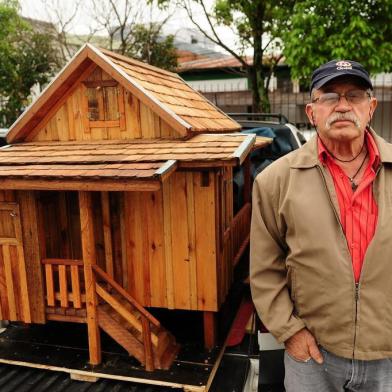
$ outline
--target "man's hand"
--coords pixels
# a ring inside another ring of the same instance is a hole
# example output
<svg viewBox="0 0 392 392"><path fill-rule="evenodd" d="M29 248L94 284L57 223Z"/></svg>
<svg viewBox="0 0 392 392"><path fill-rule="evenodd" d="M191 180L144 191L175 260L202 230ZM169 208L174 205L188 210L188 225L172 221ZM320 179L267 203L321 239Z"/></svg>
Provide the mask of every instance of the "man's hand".
<svg viewBox="0 0 392 392"><path fill-rule="evenodd" d="M285 341L285 347L288 353L294 358L305 362L311 358L320 364L323 363L323 358L321 353L318 348L317 344L312 334L305 328L295 334Z"/></svg>

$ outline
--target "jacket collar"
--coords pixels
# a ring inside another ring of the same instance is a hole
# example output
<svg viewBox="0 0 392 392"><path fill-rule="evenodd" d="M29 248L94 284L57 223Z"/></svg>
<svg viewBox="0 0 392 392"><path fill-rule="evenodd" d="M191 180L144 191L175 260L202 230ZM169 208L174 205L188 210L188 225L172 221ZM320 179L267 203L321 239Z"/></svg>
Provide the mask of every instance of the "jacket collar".
<svg viewBox="0 0 392 392"><path fill-rule="evenodd" d="M320 164L318 157L317 138L317 133L303 146L298 151L293 158L290 167L293 168L309 168L314 167ZM383 163L392 163L392 145L376 134L372 128L369 128L369 131L373 137L379 151L380 157L380 161Z"/></svg>

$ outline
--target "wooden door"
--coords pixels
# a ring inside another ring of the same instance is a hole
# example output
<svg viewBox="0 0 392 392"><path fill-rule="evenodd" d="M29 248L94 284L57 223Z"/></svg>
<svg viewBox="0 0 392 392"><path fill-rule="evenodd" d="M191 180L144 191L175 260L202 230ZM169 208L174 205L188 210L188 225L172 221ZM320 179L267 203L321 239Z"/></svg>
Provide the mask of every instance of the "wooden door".
<svg viewBox="0 0 392 392"><path fill-rule="evenodd" d="M31 316L28 292L27 280L22 238L19 205L13 202L0 202L0 320L22 321L27 323L31 322Z"/></svg>

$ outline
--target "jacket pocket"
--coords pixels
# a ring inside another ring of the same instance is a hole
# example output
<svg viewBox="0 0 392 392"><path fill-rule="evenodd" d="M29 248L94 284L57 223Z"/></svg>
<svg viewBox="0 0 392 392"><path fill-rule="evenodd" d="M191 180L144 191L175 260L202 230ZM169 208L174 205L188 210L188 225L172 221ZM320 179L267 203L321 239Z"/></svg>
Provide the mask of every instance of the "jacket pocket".
<svg viewBox="0 0 392 392"><path fill-rule="evenodd" d="M289 354L287 350L285 350L285 354L286 354L288 358L297 363L306 364L310 363L314 360L311 357L305 360L302 360L297 358L290 354Z"/></svg>

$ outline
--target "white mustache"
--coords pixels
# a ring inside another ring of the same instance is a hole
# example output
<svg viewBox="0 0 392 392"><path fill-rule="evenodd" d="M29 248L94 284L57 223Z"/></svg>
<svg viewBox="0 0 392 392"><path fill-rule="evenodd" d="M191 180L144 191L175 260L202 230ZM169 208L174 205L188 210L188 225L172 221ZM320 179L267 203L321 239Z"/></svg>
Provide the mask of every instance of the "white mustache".
<svg viewBox="0 0 392 392"><path fill-rule="evenodd" d="M355 124L356 128L360 128L360 121L355 114L354 114L350 112L334 112L326 121L326 128L329 129L334 122L341 120L345 120L350 121Z"/></svg>

